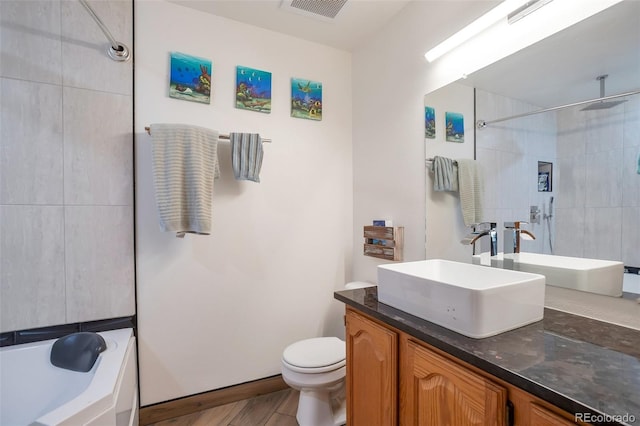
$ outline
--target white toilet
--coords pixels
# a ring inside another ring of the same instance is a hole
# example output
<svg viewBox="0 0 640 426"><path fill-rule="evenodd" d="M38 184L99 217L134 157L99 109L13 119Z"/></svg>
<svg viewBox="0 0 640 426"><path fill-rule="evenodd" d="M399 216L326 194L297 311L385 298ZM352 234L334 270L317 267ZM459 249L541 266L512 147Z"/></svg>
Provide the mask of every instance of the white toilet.
<svg viewBox="0 0 640 426"><path fill-rule="evenodd" d="M344 425L346 421L345 377L346 373L346 346L344 341L336 337L319 337L302 340L294 343L285 348L282 358L282 377L287 384L300 392L296 418L300 426L333 426ZM351 282L346 285L345 289L352 289L372 286L373 284L362 282Z"/></svg>

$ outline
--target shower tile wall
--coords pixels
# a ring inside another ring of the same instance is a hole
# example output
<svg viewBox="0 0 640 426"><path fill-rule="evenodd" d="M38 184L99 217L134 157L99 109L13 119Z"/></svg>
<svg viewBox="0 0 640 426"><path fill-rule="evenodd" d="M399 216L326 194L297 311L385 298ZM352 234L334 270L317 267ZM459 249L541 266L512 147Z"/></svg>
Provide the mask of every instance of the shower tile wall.
<svg viewBox="0 0 640 426"><path fill-rule="evenodd" d="M485 172L485 220L527 220L529 204L548 209L549 195L555 195L555 214L552 230L555 254L560 255L619 260L630 266L640 266L640 176L637 172L637 163L640 152L640 96L631 96L626 103L608 110L580 111L581 106L495 124L477 132L477 157ZM478 119L488 119L513 115L538 108L516 100L478 90L477 95ZM535 184L538 160L554 162L553 193L538 193ZM547 228L540 225L527 225L538 238L535 242L523 242L523 250L541 252L544 235L544 253L549 253Z"/></svg>
<svg viewBox="0 0 640 426"><path fill-rule="evenodd" d="M630 266L640 266L640 223L640 177L637 173L637 163L640 152L640 96L631 96L624 104L610 109L589 111L580 111L580 107L558 111L558 185L556 254L618 260Z"/></svg>
<svg viewBox="0 0 640 426"><path fill-rule="evenodd" d="M108 46L100 30L78 1L16 1L2 0L0 7L0 192L0 332L131 315L135 312L134 300L133 235L132 63L115 63L104 53ZM117 39L132 48L132 0L90 2Z"/></svg>
<svg viewBox="0 0 640 426"><path fill-rule="evenodd" d="M538 161L554 162L554 174L556 170L556 120L554 114L540 114L495 124L476 132L476 155L484 176L484 211L483 220L498 222L498 228L502 230L504 221L529 221L529 205L537 205L542 211L543 205L548 213L549 198L555 192L538 192L537 187ZM535 110L540 108L521 101L481 90L476 90L477 118L487 120L514 115ZM522 251L528 251L549 253L548 228L542 220L540 224L531 224L524 226L538 238L533 241L522 241ZM502 238L499 238L499 251L503 249ZM552 233L556 229L552 220Z"/></svg>

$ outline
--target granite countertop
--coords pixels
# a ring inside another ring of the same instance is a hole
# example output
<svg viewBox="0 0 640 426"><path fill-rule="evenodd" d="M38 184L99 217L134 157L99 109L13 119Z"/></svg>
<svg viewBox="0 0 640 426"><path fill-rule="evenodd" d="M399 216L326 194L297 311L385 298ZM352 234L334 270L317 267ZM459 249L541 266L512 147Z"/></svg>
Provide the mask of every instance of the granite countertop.
<svg viewBox="0 0 640 426"><path fill-rule="evenodd" d="M603 421L591 421L595 425L602 424L640 425L640 331L550 309L545 309L543 320L527 326L484 339L469 338L379 302L377 298L377 286L360 289L339 291L334 293L335 298L356 309L528 392L549 402L570 413L590 413L592 419L599 417Z"/></svg>

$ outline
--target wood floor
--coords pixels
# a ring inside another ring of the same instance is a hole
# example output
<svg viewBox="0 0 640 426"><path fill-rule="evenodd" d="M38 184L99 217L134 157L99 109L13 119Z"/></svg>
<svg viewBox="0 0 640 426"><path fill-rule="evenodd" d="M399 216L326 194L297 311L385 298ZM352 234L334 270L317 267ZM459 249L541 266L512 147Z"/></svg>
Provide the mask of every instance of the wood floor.
<svg viewBox="0 0 640 426"><path fill-rule="evenodd" d="M297 426L298 424L295 417L298 403L299 393L291 388L281 391L270 393L253 398L239 401L183 416L159 422L149 426Z"/></svg>

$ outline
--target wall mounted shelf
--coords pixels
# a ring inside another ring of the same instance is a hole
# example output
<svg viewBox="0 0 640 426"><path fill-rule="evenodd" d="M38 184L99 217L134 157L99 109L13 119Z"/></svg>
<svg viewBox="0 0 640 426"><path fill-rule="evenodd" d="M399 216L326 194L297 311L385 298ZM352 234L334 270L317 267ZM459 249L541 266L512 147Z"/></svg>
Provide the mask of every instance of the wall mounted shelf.
<svg viewBox="0 0 640 426"><path fill-rule="evenodd" d="M404 227L367 226L364 226L364 237L365 239L363 251L363 255L394 261L402 261L403 253L403 241Z"/></svg>

